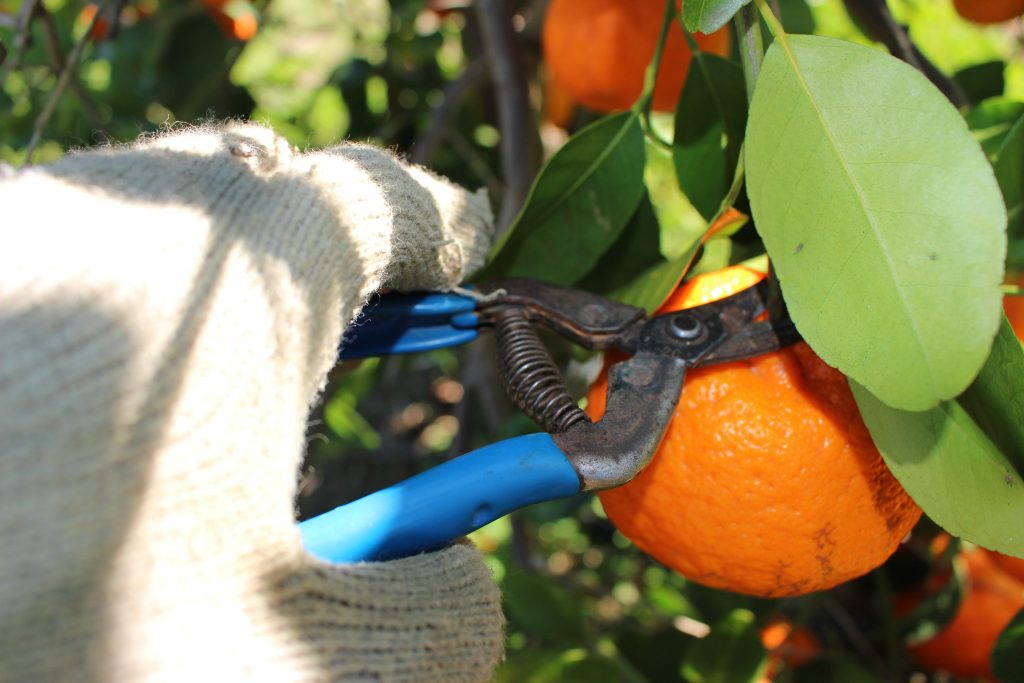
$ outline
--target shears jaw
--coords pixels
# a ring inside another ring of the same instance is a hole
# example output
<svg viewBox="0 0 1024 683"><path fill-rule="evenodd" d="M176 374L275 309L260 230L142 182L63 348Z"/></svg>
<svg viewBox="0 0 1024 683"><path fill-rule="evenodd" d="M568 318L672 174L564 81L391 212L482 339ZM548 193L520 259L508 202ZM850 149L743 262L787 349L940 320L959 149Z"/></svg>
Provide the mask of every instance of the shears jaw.
<svg viewBox="0 0 1024 683"><path fill-rule="evenodd" d="M675 409L684 381L687 365L684 360L654 353L641 352L631 358L610 368L608 380L608 400L603 417L596 423L577 423L563 433L551 435L553 439L579 475L582 491L606 489L622 485L634 478L650 461L657 449Z"/></svg>
<svg viewBox="0 0 1024 683"><path fill-rule="evenodd" d="M582 490L600 490L625 484L646 467L657 450L680 397L687 369L745 358L777 349L798 339L792 324L782 321L754 321L765 312L764 299L767 287L757 286L721 300L693 308L656 316L623 329L615 346L634 353L631 359L610 367L605 414L597 423L581 422L552 437L580 476Z"/></svg>

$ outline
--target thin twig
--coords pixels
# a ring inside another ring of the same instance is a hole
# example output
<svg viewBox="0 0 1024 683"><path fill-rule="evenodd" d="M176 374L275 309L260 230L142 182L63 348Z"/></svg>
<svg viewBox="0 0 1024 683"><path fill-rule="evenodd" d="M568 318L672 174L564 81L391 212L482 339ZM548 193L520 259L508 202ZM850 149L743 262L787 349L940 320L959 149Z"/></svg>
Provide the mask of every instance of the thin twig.
<svg viewBox="0 0 1024 683"><path fill-rule="evenodd" d="M534 177L540 166L541 148L529 95L528 83L518 37L514 32L512 7L509 0L478 0L476 4L476 16L480 26L497 102L502 172L505 188L497 220L496 239L508 229L525 201Z"/></svg>
<svg viewBox="0 0 1024 683"><path fill-rule="evenodd" d="M121 17L125 6L128 0L115 0L107 6L104 11L104 17L108 23L109 29L107 32L107 40L114 40L118 35L121 28Z"/></svg>
<svg viewBox="0 0 1024 683"><path fill-rule="evenodd" d="M863 661L871 666L880 674L887 671L886 663L867 639L847 610L834 597L826 596L822 603L825 610L834 621Z"/></svg>
<svg viewBox="0 0 1024 683"><path fill-rule="evenodd" d="M31 165L32 154L37 146L62 94L67 87L86 47L90 43L92 30L103 11L102 7L93 17L82 36L72 49L59 76L56 84L43 110L37 118L30 141L26 149L25 166Z"/></svg>
<svg viewBox="0 0 1024 683"><path fill-rule="evenodd" d="M483 61L476 60L470 62L460 76L447 84L443 92L443 99L440 105L433 110L428 128L414 143L410 152L410 161L419 164L429 164L445 136L445 132L458 112L463 99L467 93L480 82L485 73Z"/></svg>
<svg viewBox="0 0 1024 683"><path fill-rule="evenodd" d="M487 187L491 194L501 196L505 191L505 187L500 179L496 177L485 161L469 141L457 130L453 128L446 128L444 132L444 139L449 143L456 153L460 155L470 168Z"/></svg>
<svg viewBox="0 0 1024 683"><path fill-rule="evenodd" d="M60 49L58 33L52 16L44 7L40 7L39 16L43 25L46 50L51 67L55 74L60 74L66 66ZM70 77L69 86L79 100L96 129L108 140L112 138L103 123L102 118L94 102L76 74L72 73Z"/></svg>
<svg viewBox="0 0 1024 683"><path fill-rule="evenodd" d="M6 63L0 77L0 84L6 81L7 76L18 67L31 41L30 29L32 20L40 0L26 0L19 10L16 20L16 32L12 40L13 56L10 61Z"/></svg>
<svg viewBox="0 0 1024 683"><path fill-rule="evenodd" d="M0 41L0 65L2 65L5 60L7 56L8 52L6 47L2 41Z"/></svg>
<svg viewBox="0 0 1024 683"><path fill-rule="evenodd" d="M957 107L966 105L966 99L958 85L935 67L912 42L905 28L895 20L885 0L843 0L847 9L866 29L871 38L883 43L891 54L919 70Z"/></svg>

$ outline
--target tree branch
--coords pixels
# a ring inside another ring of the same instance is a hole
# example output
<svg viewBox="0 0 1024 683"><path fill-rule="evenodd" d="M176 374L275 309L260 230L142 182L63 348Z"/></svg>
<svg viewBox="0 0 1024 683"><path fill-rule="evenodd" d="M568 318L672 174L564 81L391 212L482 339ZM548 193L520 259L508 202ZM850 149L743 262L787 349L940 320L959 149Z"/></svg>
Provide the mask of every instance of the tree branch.
<svg viewBox="0 0 1024 683"><path fill-rule="evenodd" d="M480 26L497 102L502 171L505 187L497 221L496 238L506 231L524 203L540 163L540 144L535 124L535 117L530 100L527 78L518 39L513 27L511 3L507 0L477 0L476 15Z"/></svg>
<svg viewBox="0 0 1024 683"><path fill-rule="evenodd" d="M893 55L922 72L958 109L966 104L966 99L958 85L935 67L912 42L905 28L895 20L885 0L843 0L848 12L863 25L871 38L884 44Z"/></svg>
<svg viewBox="0 0 1024 683"><path fill-rule="evenodd" d="M58 80L43 110L36 119L32 136L26 149L25 166L30 166L32 154L37 146L62 94L67 87L87 45L90 41L93 27L103 12L102 6L100 10L96 12L82 36L72 49L59 75Z"/></svg>
<svg viewBox="0 0 1024 683"><path fill-rule="evenodd" d="M46 51L51 67L55 74L61 74L66 65L60 49L58 33L52 16L42 5L38 13L43 25ZM111 136L103 123L102 118L94 102L76 74L72 72L70 76L69 85L98 131L109 140Z"/></svg>
<svg viewBox="0 0 1024 683"><path fill-rule="evenodd" d="M16 32L12 40L13 55L10 61L6 62L3 70L0 74L0 84L6 81L7 76L18 67L31 40L31 23L40 0L26 0L19 10L16 19Z"/></svg>
<svg viewBox="0 0 1024 683"><path fill-rule="evenodd" d="M468 91L478 85L485 73L484 62L477 60L470 62L460 76L447 84L443 92L443 99L440 105L434 109L428 128L414 143L410 151L410 161L427 166L445 137L446 131L458 112L463 99Z"/></svg>

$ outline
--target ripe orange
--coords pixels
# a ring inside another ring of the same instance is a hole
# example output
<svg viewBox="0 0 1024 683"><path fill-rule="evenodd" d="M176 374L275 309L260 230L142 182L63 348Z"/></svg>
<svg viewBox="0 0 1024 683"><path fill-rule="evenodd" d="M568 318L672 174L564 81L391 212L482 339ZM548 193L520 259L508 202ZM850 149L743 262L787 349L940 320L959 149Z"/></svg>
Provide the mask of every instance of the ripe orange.
<svg viewBox="0 0 1024 683"><path fill-rule="evenodd" d="M1024 340L1024 295L1004 296L1003 304L1006 317L1020 340ZM1019 287L1024 287L1024 276L1018 274L1007 276L1007 282L1018 286Z"/></svg>
<svg viewBox="0 0 1024 683"><path fill-rule="evenodd" d="M599 493L607 515L642 550L694 581L717 588L767 597L791 596L826 589L872 570L889 556L919 518L920 511L885 466L862 421L844 376L824 363L803 342L753 359L690 371L674 415L653 462L628 485ZM676 310L712 301L755 284L764 275L741 266L693 278L680 288L661 311ZM595 419L603 413L608 379L604 371L588 392L588 413Z"/></svg>
<svg viewBox="0 0 1024 683"><path fill-rule="evenodd" d="M768 652L768 664L759 683L771 683L783 667L790 668L797 668L813 660L823 650L818 640L808 629L801 627L795 628L791 622L783 618L770 620L760 631L760 638L763 646Z"/></svg>
<svg viewBox="0 0 1024 683"><path fill-rule="evenodd" d="M965 19L979 24L988 24L1004 22L1024 14L1024 0L954 0L953 4L958 14Z"/></svg>
<svg viewBox="0 0 1024 683"><path fill-rule="evenodd" d="M88 3L80 12L77 19L81 24L86 25L91 24L90 32L90 36L92 40L99 42L106 40L110 30L109 22L105 18L101 17L97 19L92 23L99 9L98 5L94 3Z"/></svg>
<svg viewBox="0 0 1024 683"><path fill-rule="evenodd" d="M211 17L220 28L225 35L240 41L247 41L254 37L258 29L258 20L253 7L247 3L237 3L231 7L229 0L201 0L202 4L206 7Z"/></svg>
<svg viewBox="0 0 1024 683"><path fill-rule="evenodd" d="M1019 582L1024 583L1024 559L1008 556L994 551L984 550L984 552L993 565Z"/></svg>
<svg viewBox="0 0 1024 683"><path fill-rule="evenodd" d="M967 580L961 604L953 619L934 637L922 643L907 648L909 654L926 671L945 671L957 677L994 679L991 668L990 657L998 636L1020 609L1024 608L1024 584L1002 570L993 560L994 553L976 548L963 553L967 571ZM925 596L938 590L948 578L948 571L945 576L936 576L923 587L900 596L893 602L897 615L908 612Z"/></svg>
<svg viewBox="0 0 1024 683"><path fill-rule="evenodd" d="M569 128L575 113L576 101L548 75L543 80L543 101L542 114L543 120L565 130Z"/></svg>
<svg viewBox="0 0 1024 683"><path fill-rule="evenodd" d="M555 81L578 102L597 111L627 110L641 94L645 69L654 53L662 21L664 2L660 0L551 0L542 29L542 46L545 60ZM691 53L678 23L674 21L667 38L661 69L653 97L653 109L660 111L674 111L691 59ZM702 50L725 56L730 51L730 35L727 27L712 34L695 34L696 41Z"/></svg>

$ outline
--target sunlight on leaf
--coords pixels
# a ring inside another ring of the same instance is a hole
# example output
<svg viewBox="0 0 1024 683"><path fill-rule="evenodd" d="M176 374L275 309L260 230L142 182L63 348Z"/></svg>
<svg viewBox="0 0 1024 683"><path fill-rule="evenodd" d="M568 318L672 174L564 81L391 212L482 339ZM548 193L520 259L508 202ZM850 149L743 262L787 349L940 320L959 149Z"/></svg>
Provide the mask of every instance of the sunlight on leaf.
<svg viewBox="0 0 1024 683"><path fill-rule="evenodd" d="M816 36L780 36L768 50L754 96L745 141L747 187L756 225L775 266L791 315L804 338L824 360L858 381L888 404L909 410L925 410L964 391L985 362L999 319L1003 262L1006 248L1004 207L991 167L957 111L918 71L878 50Z"/></svg>

